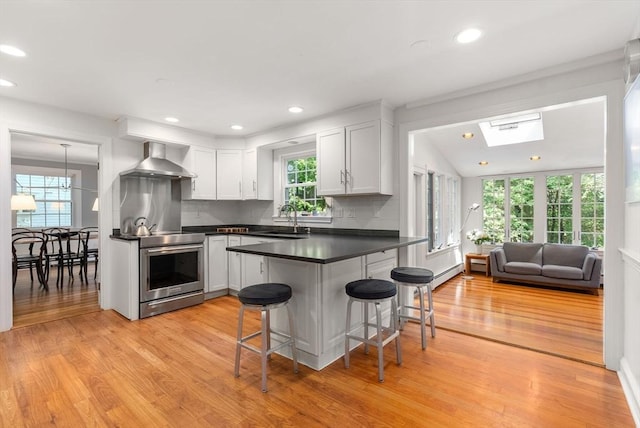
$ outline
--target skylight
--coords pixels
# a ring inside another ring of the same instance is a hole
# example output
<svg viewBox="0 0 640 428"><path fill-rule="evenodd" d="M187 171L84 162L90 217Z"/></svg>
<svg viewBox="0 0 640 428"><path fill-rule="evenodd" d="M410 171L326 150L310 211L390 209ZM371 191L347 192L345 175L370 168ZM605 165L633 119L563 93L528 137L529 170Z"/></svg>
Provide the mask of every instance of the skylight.
<svg viewBox="0 0 640 428"><path fill-rule="evenodd" d="M507 117L479 123L479 126L482 132L488 147L499 146L544 140L542 118L540 113L533 113L524 115Z"/></svg>

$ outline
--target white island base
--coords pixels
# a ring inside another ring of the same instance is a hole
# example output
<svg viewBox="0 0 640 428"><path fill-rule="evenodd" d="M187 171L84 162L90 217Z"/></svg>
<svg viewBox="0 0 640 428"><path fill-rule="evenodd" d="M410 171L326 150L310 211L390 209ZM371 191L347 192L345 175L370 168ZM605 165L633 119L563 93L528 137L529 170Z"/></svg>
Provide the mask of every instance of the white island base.
<svg viewBox="0 0 640 428"><path fill-rule="evenodd" d="M345 286L348 282L365 278L390 279L390 272L398 264L398 251L395 249L327 264L322 264L267 257L268 273L269 282L280 282L292 286L293 295L290 304L294 314L294 318L299 362L316 370L321 370L344 355L346 312L348 298L345 292ZM272 312L271 327L277 331L288 332L286 312L277 310ZM353 328L363 321L363 305L354 304L352 311ZM383 309L383 324L388 326L390 309L387 304ZM375 322L375 312L371 304L369 311L371 322ZM279 352L290 358L290 350L286 347ZM360 343L353 341L350 349L356 347ZM277 342L279 337L272 335L272 341Z"/></svg>

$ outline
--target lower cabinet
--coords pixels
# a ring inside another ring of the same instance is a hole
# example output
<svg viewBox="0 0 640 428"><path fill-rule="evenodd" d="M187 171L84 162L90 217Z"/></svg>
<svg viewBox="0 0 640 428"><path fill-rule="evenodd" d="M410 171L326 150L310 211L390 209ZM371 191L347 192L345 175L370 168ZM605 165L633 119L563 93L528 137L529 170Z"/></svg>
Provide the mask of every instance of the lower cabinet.
<svg viewBox="0 0 640 428"><path fill-rule="evenodd" d="M207 239L207 274L205 288L206 293L219 292L228 289L228 259L230 255L226 250L228 237L226 235L208 236Z"/></svg>
<svg viewBox="0 0 640 428"><path fill-rule="evenodd" d="M242 275L242 254L237 252L228 252L228 286L229 290L236 293L240 290L242 283L241 279ZM241 237L230 235L228 238L228 246L241 246Z"/></svg>
<svg viewBox="0 0 640 428"><path fill-rule="evenodd" d="M258 255L248 254L242 254L242 287L260 283L268 282L268 274L266 257ZM247 236L243 236L241 240L241 245L251 245L271 242L275 242L275 239L261 238Z"/></svg>

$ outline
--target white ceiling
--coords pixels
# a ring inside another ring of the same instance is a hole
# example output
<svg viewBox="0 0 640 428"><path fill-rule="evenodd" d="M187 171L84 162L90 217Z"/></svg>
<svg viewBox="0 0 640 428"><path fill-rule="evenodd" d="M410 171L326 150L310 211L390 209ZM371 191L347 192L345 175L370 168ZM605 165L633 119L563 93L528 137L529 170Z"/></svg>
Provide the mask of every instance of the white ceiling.
<svg viewBox="0 0 640 428"><path fill-rule="evenodd" d="M521 173L533 171L547 171L580 168L600 167L604 166L605 118L605 99L599 98L535 110L541 114L544 134L544 140L505 146L488 147L478 123L489 118L470 122L429 129L415 134L415 144L434 144L442 154L463 177ZM462 139L462 134L469 132L475 134L472 139ZM530 161L530 156L541 156L539 161ZM486 166L479 165L479 161L488 161ZM517 112L521 114L529 112Z"/></svg>
<svg viewBox="0 0 640 428"><path fill-rule="evenodd" d="M162 122L167 115L180 118L180 126L217 135L248 135L381 98L395 107L613 51L622 56L623 46L632 35L640 15L640 1L589 1L579 0L531 1L260 1L44 1L0 0L0 44L16 45L28 53L24 59L0 54L0 77L16 82L18 87L0 89L0 95L114 119L124 115ZM485 33L479 41L465 46L454 43L453 36L470 25L480 28ZM297 116L287 112L287 106L302 105L306 110ZM243 131L231 131L230 124L244 124Z"/></svg>

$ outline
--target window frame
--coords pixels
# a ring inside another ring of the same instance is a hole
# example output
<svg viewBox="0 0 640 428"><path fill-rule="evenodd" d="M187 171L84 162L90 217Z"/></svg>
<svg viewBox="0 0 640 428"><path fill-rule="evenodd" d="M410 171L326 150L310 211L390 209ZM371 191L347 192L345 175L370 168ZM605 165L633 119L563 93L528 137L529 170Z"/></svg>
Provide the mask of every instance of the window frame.
<svg viewBox="0 0 640 428"><path fill-rule="evenodd" d="M460 177L449 174L443 173L433 170L427 170L426 178L425 201L425 230L428 238L427 247L427 252L430 253L444 249L456 244L460 243L460 233L455 233L455 231L460 229Z"/></svg>
<svg viewBox="0 0 640 428"><path fill-rule="evenodd" d="M16 180L16 175L47 176L65 178L65 168L45 167L22 165L12 165L11 169L12 179L12 190L14 194L20 191L20 187ZM69 202L71 207L70 214L70 225L47 225L45 217L45 226L28 226L33 228L46 227L76 227L82 216L82 192L77 191L70 187L70 199L68 200L48 200L36 199L36 204L59 202L65 203ZM72 169L67 169L66 172L71 187L82 187L82 174L80 170ZM18 214L13 212L12 224L16 227ZM30 213L30 218L37 212ZM19 184L29 188L22 183Z"/></svg>
<svg viewBox="0 0 640 428"><path fill-rule="evenodd" d="M292 159L297 159L312 156L316 156L317 161L317 154L315 142L274 150L274 158L276 162L274 166L274 208L272 219L275 222L289 222L292 220L287 216L281 216L279 210L284 203L284 193L287 186L287 162ZM309 216L298 216L298 223L332 223L332 209L333 199L327 196L324 197L327 207L325 215Z"/></svg>

